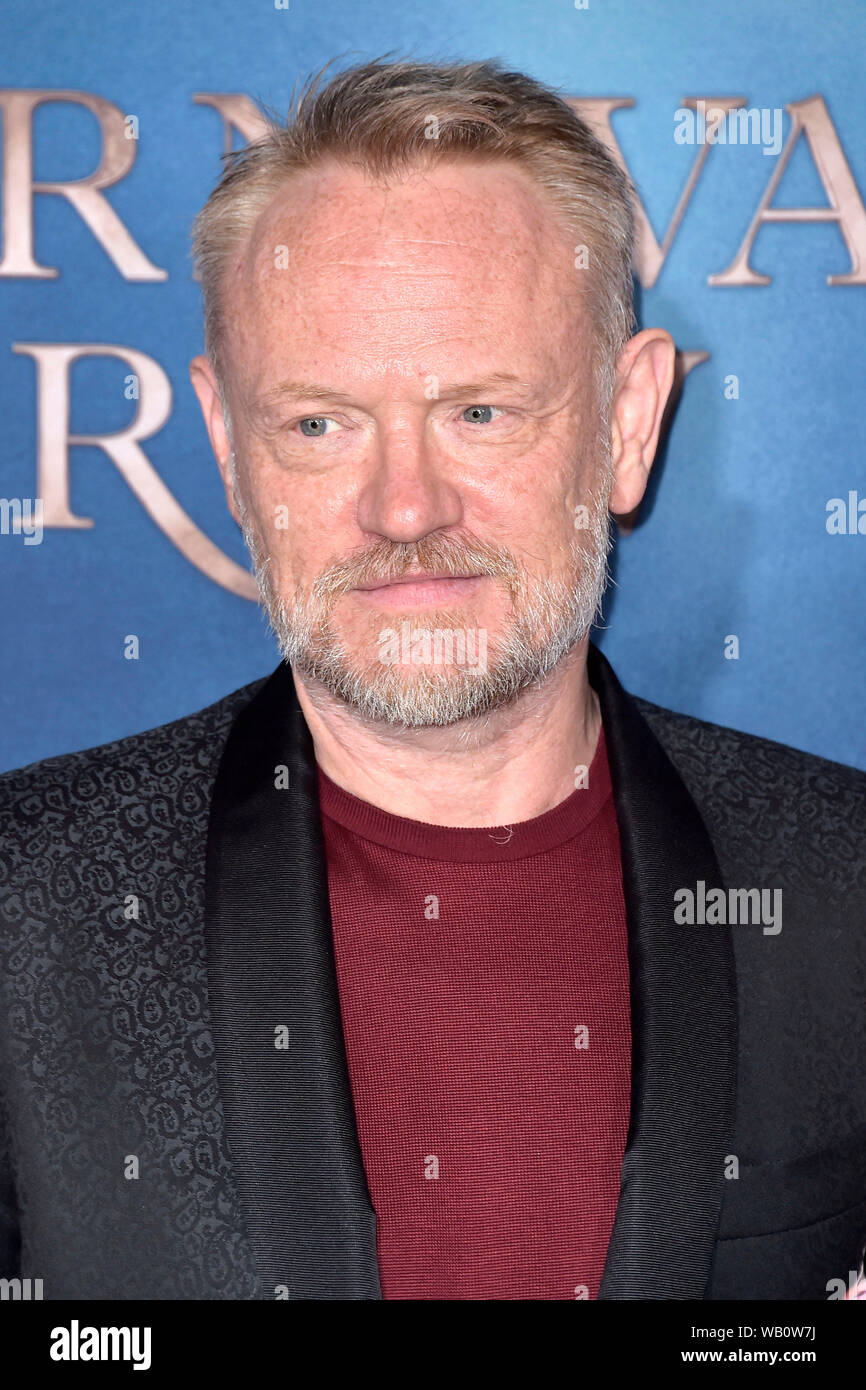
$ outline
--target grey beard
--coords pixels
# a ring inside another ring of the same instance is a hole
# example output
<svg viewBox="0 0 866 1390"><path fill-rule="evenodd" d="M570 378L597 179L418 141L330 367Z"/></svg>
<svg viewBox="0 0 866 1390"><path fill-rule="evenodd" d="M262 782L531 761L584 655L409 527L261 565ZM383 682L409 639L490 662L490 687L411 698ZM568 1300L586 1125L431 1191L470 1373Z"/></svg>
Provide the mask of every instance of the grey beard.
<svg viewBox="0 0 866 1390"><path fill-rule="evenodd" d="M612 543L605 491L592 497L588 527L576 533L570 548L568 578L537 580L486 547L431 536L416 544L391 545L387 553L395 559L386 576L377 568L373 577L396 577L415 563L426 569L479 570L505 580L514 607L485 670L445 667L385 665L376 657L365 662L350 653L329 620L331 602L361 581L358 562L336 567L313 585L312 591L286 601L273 591L269 564L236 490L244 537L250 553L260 595L284 661L300 674L310 677L364 720L405 728L444 727L479 718L514 703L525 689L543 680L588 633L599 615L609 577L607 562ZM412 626L453 632L459 625L456 609L417 611Z"/></svg>

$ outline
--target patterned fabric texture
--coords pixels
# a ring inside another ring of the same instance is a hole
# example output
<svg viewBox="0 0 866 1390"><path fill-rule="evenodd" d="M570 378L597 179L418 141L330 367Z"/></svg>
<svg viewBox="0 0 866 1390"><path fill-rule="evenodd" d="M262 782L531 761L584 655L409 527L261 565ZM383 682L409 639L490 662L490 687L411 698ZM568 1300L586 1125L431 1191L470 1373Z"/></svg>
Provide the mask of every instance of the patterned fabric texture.
<svg viewBox="0 0 866 1390"><path fill-rule="evenodd" d="M185 719L94 749L44 761L0 777L0 1272L44 1279L46 1298L250 1299L275 1297L257 1273L233 1170L215 1061L203 936L205 858L209 808L220 757L234 718L264 685L262 679ZM778 937L753 926L734 928L740 1031L735 1148L742 1180L728 1183L710 1297L822 1297L822 1287L776 1267L801 1258L832 1278L866 1231L866 1076L863 999L866 976L866 777L850 768L633 700L696 802L727 884L784 886L786 918Z"/></svg>

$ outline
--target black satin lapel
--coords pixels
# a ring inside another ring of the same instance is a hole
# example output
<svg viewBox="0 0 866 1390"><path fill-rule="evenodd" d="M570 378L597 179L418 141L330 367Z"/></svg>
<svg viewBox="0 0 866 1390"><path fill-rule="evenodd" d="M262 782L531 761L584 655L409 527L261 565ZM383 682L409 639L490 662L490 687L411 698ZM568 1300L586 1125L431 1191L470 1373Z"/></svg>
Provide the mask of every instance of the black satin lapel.
<svg viewBox="0 0 866 1390"><path fill-rule="evenodd" d="M633 1048L631 1118L615 1222L599 1295L603 1299L702 1299L708 1284L724 1186L724 1164L733 1133L737 1056L737 1001L733 951L729 927L674 924L674 892L703 880L708 887L724 887L711 842L697 808L678 773L601 653L591 648L588 676L600 699L622 849L623 880L629 938Z"/></svg>
<svg viewBox="0 0 866 1390"><path fill-rule="evenodd" d="M320 827L315 758L311 737L299 706L289 668L281 664L233 724L220 765L211 807L206 870L206 950L212 1025L229 1148L256 1267L269 1298L283 1285L292 1299L381 1299L376 1252L375 1218L364 1173L345 1056L333 951L324 846ZM274 1046L281 1028L288 1029L288 1048ZM280 765L287 768L289 787L278 787Z"/></svg>

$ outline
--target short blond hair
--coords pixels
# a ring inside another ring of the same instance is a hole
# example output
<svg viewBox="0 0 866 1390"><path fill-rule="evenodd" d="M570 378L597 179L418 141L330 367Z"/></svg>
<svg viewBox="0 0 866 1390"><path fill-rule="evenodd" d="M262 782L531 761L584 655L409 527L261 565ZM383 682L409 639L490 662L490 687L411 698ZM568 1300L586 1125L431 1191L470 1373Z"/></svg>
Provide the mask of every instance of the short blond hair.
<svg viewBox="0 0 866 1390"><path fill-rule="evenodd" d="M603 401L609 402L616 356L634 331L632 264L634 249L633 189L627 174L567 102L549 88L520 72L507 71L496 61L438 64L376 60L346 69L324 82L325 68L308 80L298 95L293 116L284 123L273 113L265 113L266 129L260 138L222 157L226 168L193 224L193 255L203 294L205 345L226 407L222 286L226 268L248 239L259 216L292 175L331 158L362 169L372 178L383 180L418 167L461 158L511 161L529 175L562 213L577 245L586 245L589 274L586 282L596 333L596 376Z"/></svg>

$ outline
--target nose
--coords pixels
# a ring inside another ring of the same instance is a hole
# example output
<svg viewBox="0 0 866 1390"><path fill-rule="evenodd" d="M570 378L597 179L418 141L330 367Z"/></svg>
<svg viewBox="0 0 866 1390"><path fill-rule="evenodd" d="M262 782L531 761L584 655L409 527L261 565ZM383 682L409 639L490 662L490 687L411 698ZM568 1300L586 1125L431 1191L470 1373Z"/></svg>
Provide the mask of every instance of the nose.
<svg viewBox="0 0 866 1390"><path fill-rule="evenodd" d="M363 531L398 542L410 543L419 541L433 532L460 524L463 517L463 505L457 485L447 476L447 462L425 437L421 420L391 425L379 433L368 476L358 496L357 521Z"/></svg>

